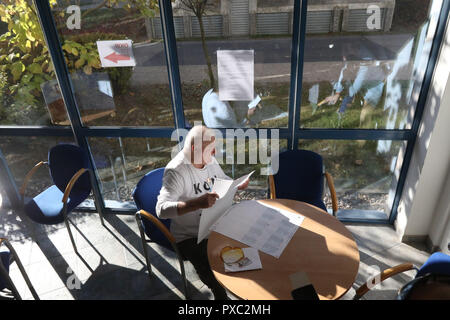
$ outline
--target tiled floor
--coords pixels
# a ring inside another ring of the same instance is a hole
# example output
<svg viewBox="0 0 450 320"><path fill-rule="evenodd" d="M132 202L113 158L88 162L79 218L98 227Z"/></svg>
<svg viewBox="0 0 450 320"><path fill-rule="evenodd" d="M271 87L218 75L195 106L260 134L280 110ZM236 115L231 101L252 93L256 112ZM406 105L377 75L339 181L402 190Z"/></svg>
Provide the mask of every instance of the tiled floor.
<svg viewBox="0 0 450 320"><path fill-rule="evenodd" d="M72 228L79 253L75 254L64 225L42 227L28 222L20 214L8 209L0 209L0 236L9 238L20 258L33 284L41 299L179 299L183 297L179 265L174 253L160 247L152 245L149 250L154 275L150 281L147 273L138 231L134 216L118 215L107 215L103 227L97 214L81 213L71 214ZM405 262L412 262L417 266L422 265L429 256L424 245L413 247L399 242L393 229L389 226L363 225L348 225L347 226L354 236L360 251L360 266L355 285L342 299L351 299L355 293L354 289L376 273L377 267L381 270ZM398 289L415 275L413 271L395 277L383 282L366 295L365 299L394 299ZM212 293L198 278L192 266L187 262L186 269L192 299L212 299ZM10 274L24 300L32 297L16 265L12 264Z"/></svg>

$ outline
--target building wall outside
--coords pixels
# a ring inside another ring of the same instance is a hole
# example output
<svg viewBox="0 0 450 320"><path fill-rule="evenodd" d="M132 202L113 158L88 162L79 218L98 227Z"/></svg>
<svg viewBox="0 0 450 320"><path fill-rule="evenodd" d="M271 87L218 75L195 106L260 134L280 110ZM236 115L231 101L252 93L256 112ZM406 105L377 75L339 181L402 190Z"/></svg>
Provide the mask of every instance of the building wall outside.
<svg viewBox="0 0 450 320"><path fill-rule="evenodd" d="M329 1L317 0L308 2L307 33L352 32L374 32L367 28L366 20L369 15L367 11L368 6L373 5L374 1L366 0L347 0ZM249 0L249 28L248 35L287 35L292 34L292 25L294 0L273 1L265 0ZM232 0L215 0L208 3L204 16L209 23L209 27L215 29L219 28L223 31L220 35L207 33L207 37L232 35L230 20ZM188 9L179 1L174 1L173 6L173 17L184 17L180 19L174 19L175 29L185 30L176 34L177 38L184 38L195 37L196 32L192 31L197 19L192 11ZM387 31L391 29L396 0L384 0L374 3L380 7L382 20L381 29L374 31ZM157 16L147 21L147 30L151 38L161 38L158 15Z"/></svg>

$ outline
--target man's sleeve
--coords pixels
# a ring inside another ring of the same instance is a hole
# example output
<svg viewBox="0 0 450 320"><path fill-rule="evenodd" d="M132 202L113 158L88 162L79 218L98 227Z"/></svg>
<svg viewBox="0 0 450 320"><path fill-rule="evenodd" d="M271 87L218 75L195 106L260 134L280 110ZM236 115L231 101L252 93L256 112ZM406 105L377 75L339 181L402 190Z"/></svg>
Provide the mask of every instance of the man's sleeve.
<svg viewBox="0 0 450 320"><path fill-rule="evenodd" d="M164 173L163 179L163 183L158 199L156 207L156 213L159 218L164 219L170 219L175 218L178 214L177 208L179 199L182 194L184 190L184 183L182 178L179 173L173 170L166 169Z"/></svg>

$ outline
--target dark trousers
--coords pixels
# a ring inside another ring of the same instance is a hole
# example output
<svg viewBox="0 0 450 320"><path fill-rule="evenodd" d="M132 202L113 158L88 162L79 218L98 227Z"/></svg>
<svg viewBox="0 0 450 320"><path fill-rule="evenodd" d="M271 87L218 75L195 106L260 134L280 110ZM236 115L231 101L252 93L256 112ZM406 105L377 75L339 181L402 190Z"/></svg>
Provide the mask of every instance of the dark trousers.
<svg viewBox="0 0 450 320"><path fill-rule="evenodd" d="M215 278L210 267L207 255L207 238L198 244L197 243L197 238L191 238L177 243L177 248L178 246L180 252L183 257L192 263L201 281L211 289L213 293L216 300L223 300L228 299L227 295L225 290Z"/></svg>

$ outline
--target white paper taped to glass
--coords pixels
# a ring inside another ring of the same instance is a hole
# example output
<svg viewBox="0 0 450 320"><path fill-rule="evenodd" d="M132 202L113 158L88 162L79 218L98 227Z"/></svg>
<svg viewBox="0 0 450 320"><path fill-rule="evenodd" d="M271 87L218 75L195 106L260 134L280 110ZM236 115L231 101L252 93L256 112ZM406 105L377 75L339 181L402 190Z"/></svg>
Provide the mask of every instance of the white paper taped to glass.
<svg viewBox="0 0 450 320"><path fill-rule="evenodd" d="M217 63L218 73L219 95L219 99L222 101L249 101L254 99L254 50L217 50Z"/></svg>
<svg viewBox="0 0 450 320"><path fill-rule="evenodd" d="M284 210L272 207L266 204L260 203L254 200L249 201L244 201L235 205L218 219L216 223L211 226L211 230L222 234L259 250L278 259L304 219L304 216Z"/></svg>
<svg viewBox="0 0 450 320"><path fill-rule="evenodd" d="M210 231L210 227L231 207L233 203L233 199L239 185L246 181L254 172L253 170L250 174L245 175L238 179L234 180L215 179L212 191L213 192L217 193L219 197L216 202L212 207L202 210L199 227L198 236L198 244L209 235Z"/></svg>

